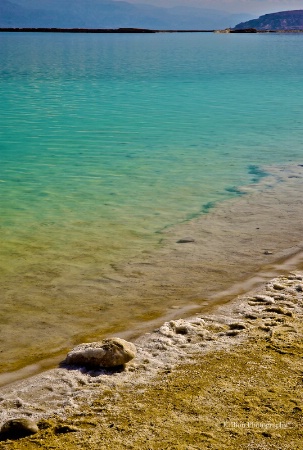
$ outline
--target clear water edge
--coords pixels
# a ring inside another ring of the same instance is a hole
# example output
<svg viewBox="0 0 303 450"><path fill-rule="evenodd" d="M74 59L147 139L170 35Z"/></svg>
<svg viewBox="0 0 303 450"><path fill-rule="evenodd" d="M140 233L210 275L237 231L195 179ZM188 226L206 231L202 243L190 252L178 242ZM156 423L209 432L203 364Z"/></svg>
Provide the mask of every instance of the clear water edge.
<svg viewBox="0 0 303 450"><path fill-rule="evenodd" d="M61 334L55 323L59 314L77 322L83 334L92 327L93 315L82 311L109 302L95 298L100 295L88 281L97 277L106 278L107 267L157 246L163 230L203 214L219 202L242 194L238 187L257 180L264 175L258 168L272 162L300 161L302 142L302 95L299 87L302 80L302 64L300 50L303 41L300 36L255 36L188 35L126 36L86 36L40 35L9 36L2 33L0 81L1 109L0 114L1 264L3 346L15 339L11 327L16 327L16 311L20 313L23 323L17 323L21 330L32 326L41 340L50 332ZM136 304L136 314L142 317L146 306ZM75 332L68 325L63 334L63 340ZM28 343L13 342L26 348Z"/></svg>

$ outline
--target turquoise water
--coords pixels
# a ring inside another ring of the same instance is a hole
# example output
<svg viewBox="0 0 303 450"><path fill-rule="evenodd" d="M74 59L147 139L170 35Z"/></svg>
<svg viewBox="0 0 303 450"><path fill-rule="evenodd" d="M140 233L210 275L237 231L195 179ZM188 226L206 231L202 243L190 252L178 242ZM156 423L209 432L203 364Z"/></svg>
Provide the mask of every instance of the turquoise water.
<svg viewBox="0 0 303 450"><path fill-rule="evenodd" d="M97 301L84 280L92 274L106 272L106 266L156 247L161 230L206 212L215 204L238 194L236 187L256 181L263 175L261 165L300 160L302 155L303 93L303 36L299 34L249 35L187 34L116 35L20 34L0 33L0 206L1 258L0 262L3 345L7 342L10 331L16 324L14 311L24 309L20 329L24 332L42 322L59 336L60 330L54 324L57 317L65 317L66 311L74 308L77 325L84 333L91 316L80 315L84 306Z"/></svg>

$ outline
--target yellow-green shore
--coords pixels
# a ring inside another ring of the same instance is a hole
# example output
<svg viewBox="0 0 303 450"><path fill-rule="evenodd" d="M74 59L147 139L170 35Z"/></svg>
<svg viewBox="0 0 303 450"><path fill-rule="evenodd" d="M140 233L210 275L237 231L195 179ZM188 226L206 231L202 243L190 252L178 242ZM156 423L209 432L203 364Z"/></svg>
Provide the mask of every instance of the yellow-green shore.
<svg viewBox="0 0 303 450"><path fill-rule="evenodd" d="M213 343L210 333L224 339L224 346L216 345L208 351L192 352L184 361L174 365L164 365L154 377L134 383L115 383L110 387L97 389L93 398L63 417L55 414L39 421L39 432L33 436L14 441L8 440L0 442L0 449L32 450L37 449L206 449L285 449L298 450L302 448L303 372L302 273L281 276L255 293L249 293L236 301L231 322L225 323L219 319L227 306L205 319L203 341ZM269 294L274 300L276 305L268 305L258 298ZM145 369L140 365L133 368L133 376Z"/></svg>

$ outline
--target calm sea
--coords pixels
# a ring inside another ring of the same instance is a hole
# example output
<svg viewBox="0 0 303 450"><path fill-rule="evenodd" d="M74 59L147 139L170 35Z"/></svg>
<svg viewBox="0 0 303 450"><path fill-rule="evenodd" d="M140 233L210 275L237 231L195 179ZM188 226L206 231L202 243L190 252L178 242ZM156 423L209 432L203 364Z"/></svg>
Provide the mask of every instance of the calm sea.
<svg viewBox="0 0 303 450"><path fill-rule="evenodd" d="M67 340L89 334L89 328L101 333L115 328L115 310L120 308L113 302L103 317L95 317L95 305L101 306L108 301L90 290L89 277L106 277L107 268L158 246L161 230L205 213L215 205L238 194L237 187L258 181L264 174L262 165L299 160L302 155L303 93L303 34L260 34L255 35L183 34L119 35L0 33L0 246L1 324L0 349L11 349L12 359L22 350L26 362L46 355L33 342L52 346L58 352Z"/></svg>

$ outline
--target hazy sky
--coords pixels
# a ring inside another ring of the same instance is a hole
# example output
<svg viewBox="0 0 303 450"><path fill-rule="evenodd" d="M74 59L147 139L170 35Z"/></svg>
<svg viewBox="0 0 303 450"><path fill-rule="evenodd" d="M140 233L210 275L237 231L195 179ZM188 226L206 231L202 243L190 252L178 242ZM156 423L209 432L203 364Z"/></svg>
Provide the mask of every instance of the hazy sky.
<svg viewBox="0 0 303 450"><path fill-rule="evenodd" d="M141 3L152 4L158 6L174 6L178 5L197 6L205 8L218 9L233 12L250 12L254 14L259 15L266 13L286 10L299 9L303 9L303 0L128 0L129 2L136 3Z"/></svg>

